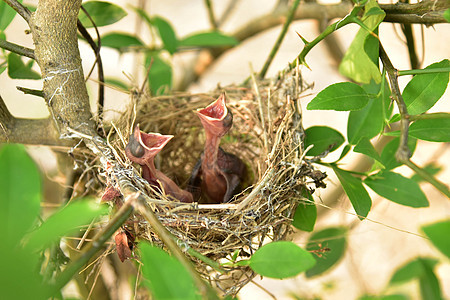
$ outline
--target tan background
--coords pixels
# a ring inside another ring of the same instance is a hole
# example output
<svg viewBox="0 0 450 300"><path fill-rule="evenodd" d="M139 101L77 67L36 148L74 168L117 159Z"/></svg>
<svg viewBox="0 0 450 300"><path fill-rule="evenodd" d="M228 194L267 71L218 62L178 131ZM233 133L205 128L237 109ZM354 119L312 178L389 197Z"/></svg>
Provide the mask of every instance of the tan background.
<svg viewBox="0 0 450 300"><path fill-rule="evenodd" d="M419 299L418 284L413 283L386 290L388 280L395 269L417 256L443 257L421 235L419 226L450 217L450 202L428 184L422 185L431 205L427 209L414 209L392 203L373 194L373 208L369 215L369 220L358 222L346 197L341 197L337 205L326 211L327 215L316 224L316 229L338 225L348 226L354 223L359 223L349 234L348 250L344 260L326 275L316 279L305 279L302 275L290 280L277 280L265 279L256 281L279 299L291 299L290 293L309 300L316 296L325 299L356 299L364 293L380 294L404 291ZM281 28L276 27L249 39L218 60L190 90L194 92L208 91L220 84L240 83L250 74L250 64L257 72L261 68ZM164 1L147 1L146 8L152 14L163 16L173 24L179 37L208 28L209 24L203 1L168 0ZM48 115L44 101L36 97L22 95L14 86L22 86L39 89L42 85L41 81L10 80L5 71L0 77L0 93L14 116L40 118ZM336 64L330 57L324 46L320 44L306 57L311 70L302 67L303 77L315 86L310 95L302 100L303 108L318 91L330 84L346 80L336 72ZM318 35L316 21L299 21L293 23L267 75L274 75L296 57L303 47L295 31L301 33L308 41ZM128 80L122 73L130 75L133 84L140 84L144 70L142 62L131 55L118 55L114 50L102 49L102 55L106 75ZM445 24L424 29L425 49L424 66L450 57L450 26ZM222 28L224 32L232 32L253 18L268 13L276 1L239 0L234 13ZM445 167L438 177L444 182L450 183L449 146L420 141L412 160L420 166L434 160ZM393 24L382 24L380 28L381 41L395 66L399 69L409 69L406 47L395 34ZM304 111L304 128L314 125L328 125L340 130L345 136L347 112ZM32 48L31 37L24 34L27 25L21 18L16 18L6 32L8 40ZM129 98L127 94L106 89L106 109L123 110ZM134 32L136 22L135 15L128 9L129 15L117 24L101 28L101 32L117 31ZM446 298L450 298L450 263L442 263L436 268ZM272 299L271 295L250 283L239 295L241 299ZM175 82L179 79L184 69L189 67L192 54L188 53L174 58ZM56 165L54 158L47 150L33 148L36 158L48 171ZM348 46L358 28L353 24L336 33L343 45ZM94 58L88 46L82 42L80 46L85 74L90 69ZM339 184L329 169L328 191L322 191L316 194L325 199ZM450 112L450 107L448 91L432 110ZM226 6L227 1L213 1L217 16ZM420 27L415 26L419 57L422 57ZM148 43L152 40L145 24L141 30L141 38ZM301 246L305 245L308 234L298 233L295 239ZM113 1L126 8L128 4L137 6L139 1ZM95 83L89 82L89 89L94 100L96 88ZM349 166L359 159L357 155L353 155L346 161ZM129 299L129 291L121 291L120 299ZM398 170L407 175L412 173L403 167ZM401 78L403 87L409 78Z"/></svg>

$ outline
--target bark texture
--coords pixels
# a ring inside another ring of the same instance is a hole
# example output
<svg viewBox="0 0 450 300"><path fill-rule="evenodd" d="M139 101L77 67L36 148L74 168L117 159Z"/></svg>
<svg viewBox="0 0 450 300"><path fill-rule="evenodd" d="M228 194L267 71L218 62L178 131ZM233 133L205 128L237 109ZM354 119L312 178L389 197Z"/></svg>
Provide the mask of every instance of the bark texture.
<svg viewBox="0 0 450 300"><path fill-rule="evenodd" d="M64 138L68 133L67 128L69 127L83 133L94 135L96 126L91 113L88 94L86 89L78 46L77 31L77 18L82 0L57 1L53 0L41 0L35 12L30 19L30 27L35 47L35 57L40 67L43 80L43 88L44 96L48 106L55 125L60 136Z"/></svg>

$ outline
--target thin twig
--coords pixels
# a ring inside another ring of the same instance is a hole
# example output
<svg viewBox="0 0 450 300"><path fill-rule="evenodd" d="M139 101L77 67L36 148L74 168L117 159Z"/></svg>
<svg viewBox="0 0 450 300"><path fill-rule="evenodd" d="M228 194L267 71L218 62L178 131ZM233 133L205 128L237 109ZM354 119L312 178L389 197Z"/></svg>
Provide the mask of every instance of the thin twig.
<svg viewBox="0 0 450 300"><path fill-rule="evenodd" d="M264 78L270 65L279 49L283 40L286 35L288 29L293 20L296 11L300 2L300 0L295 0L291 8L288 13L286 21L283 26L281 31L270 53L264 65L259 74L260 79Z"/></svg>
<svg viewBox="0 0 450 300"><path fill-rule="evenodd" d="M268 151L268 140L266 128L266 124L264 116L263 105L261 97L255 76L251 67L250 65L251 71L251 77L253 85L253 88L258 101L259 111L260 116L261 120L261 126L263 131L264 147L265 151Z"/></svg>
<svg viewBox="0 0 450 300"><path fill-rule="evenodd" d="M276 296L273 294L263 286L253 280L250 281L250 282L262 290L266 293L273 299L277 300Z"/></svg>
<svg viewBox="0 0 450 300"><path fill-rule="evenodd" d="M99 31L91 17L85 9L81 5L81 8L86 15L90 20L94 26L97 36L98 44L93 40L89 33L83 25L78 19L77 23L77 27L82 36L86 39L89 44L94 52L96 56L96 62L98 69L98 79L99 83L98 92L98 101L97 114L100 122L102 120L103 116L102 117L103 112L104 102L104 84L105 86L104 78L104 74L102 60L100 55L101 41ZM91 70L86 78L89 78L90 74L93 71Z"/></svg>
<svg viewBox="0 0 450 300"><path fill-rule="evenodd" d="M24 6L19 2L15 0L2 0L11 7L28 23L31 16L31 13L29 9Z"/></svg>
<svg viewBox="0 0 450 300"><path fill-rule="evenodd" d="M450 67L446 67L442 68L438 68L426 69L422 69L402 70L398 70L397 73L398 76L411 75L425 74L444 73L449 73L450 71Z"/></svg>
<svg viewBox="0 0 450 300"><path fill-rule="evenodd" d="M433 176L430 174L425 170L416 165L410 160L409 160L405 162L405 165L412 169L412 170L425 180L431 184L443 194L448 198L450 199L450 191L447 185L446 185L438 180Z"/></svg>
<svg viewBox="0 0 450 300"><path fill-rule="evenodd" d="M16 89L24 93L25 94L37 96L43 98L45 97L43 91L41 90L32 89L18 86L16 86Z"/></svg>
<svg viewBox="0 0 450 300"><path fill-rule="evenodd" d="M13 52L22 56L24 56L28 57L32 59L35 59L34 50L29 48L18 45L7 41L2 39L0 39L0 48Z"/></svg>
<svg viewBox="0 0 450 300"><path fill-rule="evenodd" d="M420 176L434 186L445 195L450 198L450 192L447 186L439 181L434 177L414 164L410 159L411 153L407 144L408 142L408 136L410 117L407 111L406 105L402 97L398 83L398 72L393 66L380 42L379 48L380 52L380 58L388 75L389 79L393 98L397 104L401 116L400 127L400 138L399 147L395 155L397 161L405 164Z"/></svg>
<svg viewBox="0 0 450 300"><path fill-rule="evenodd" d="M411 156L411 153L408 145L409 117L406 105L402 97L400 89L398 83L398 75L397 71L392 64L381 43L379 45L379 50L380 58L386 71L388 75L393 99L396 103L398 107L401 118L400 125L400 129L401 133L400 138L399 147L395 154L396 160L403 163L408 161Z"/></svg>
<svg viewBox="0 0 450 300"><path fill-rule="evenodd" d="M301 52L298 56L293 62L289 64L289 69L291 70L299 64L304 65L308 67L305 60L306 55L311 51L313 47L332 33L345 26L351 23L359 22L358 15L361 10L362 10L363 6L358 6L358 5L353 8L353 10L342 19L334 23L329 25L320 35L316 37L313 41L309 42L300 35L299 35L305 44Z"/></svg>
<svg viewBox="0 0 450 300"><path fill-rule="evenodd" d="M401 23L401 28L406 39L406 44L408 49L410 61L411 69L418 69L421 67L420 66L416 51L415 41L413 33L413 29L411 24L407 24ZM400 0L400 3L409 3L409 0Z"/></svg>
<svg viewBox="0 0 450 300"><path fill-rule="evenodd" d="M204 0L208 12L208 16L211 27L213 30L217 30L218 26L214 13L214 10L212 5L211 0Z"/></svg>

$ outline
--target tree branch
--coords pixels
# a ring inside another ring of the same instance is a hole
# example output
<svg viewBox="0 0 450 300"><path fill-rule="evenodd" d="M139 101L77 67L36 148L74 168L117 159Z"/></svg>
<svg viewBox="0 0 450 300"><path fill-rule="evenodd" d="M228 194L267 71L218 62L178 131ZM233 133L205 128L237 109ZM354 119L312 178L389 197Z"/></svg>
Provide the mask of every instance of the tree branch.
<svg viewBox="0 0 450 300"><path fill-rule="evenodd" d="M2 0L6 3L11 7L12 7L28 24L31 16L31 13L29 9L24 6L19 2L16 0Z"/></svg>
<svg viewBox="0 0 450 300"><path fill-rule="evenodd" d="M450 7L450 2L446 0L426 0L414 4L410 4L398 2L395 4L380 4L380 8L386 12L385 22L394 22L408 24L414 23L423 24L447 23L447 22L443 16L444 11Z"/></svg>
<svg viewBox="0 0 450 300"><path fill-rule="evenodd" d="M0 143L6 142L39 145L49 145L53 146L58 145L62 145L65 143L60 140L56 132L51 119L50 118L42 119L29 119L15 118L8 110L3 100L0 95Z"/></svg>
<svg viewBox="0 0 450 300"><path fill-rule="evenodd" d="M321 19L325 14L329 20L343 17L351 11L353 6L350 2L342 2L338 4L324 5L313 3L301 3L295 12L294 16L294 20L315 19ZM285 17L289 12L289 6L283 6L274 12L255 19L251 21L238 30L233 35L237 40L242 41L248 38L252 37L261 32L285 23Z"/></svg>
<svg viewBox="0 0 450 300"><path fill-rule="evenodd" d="M0 48L13 52L20 55L28 57L32 59L36 59L35 58L34 50L29 48L18 45L7 41L2 39L0 39Z"/></svg>
<svg viewBox="0 0 450 300"><path fill-rule="evenodd" d="M379 50L380 58L386 71L388 75L389 80L392 93L392 98L396 103L398 107L401 118L400 125L400 130L401 132L399 146L395 156L398 161L403 163L409 160L411 154L407 142L408 142L409 120L409 115L407 111L407 107L402 97L400 89L398 83L398 75L397 71L392 64L383 47L381 43L379 45Z"/></svg>
<svg viewBox="0 0 450 300"><path fill-rule="evenodd" d="M37 9L30 19L29 23L35 46L35 58L41 69L42 78L44 79L43 92L53 120L59 133L63 136L68 133L67 128L70 127L92 135L96 130L96 125L92 117L78 46L77 31L77 21L81 0L72 0L70 1L40 1Z"/></svg>

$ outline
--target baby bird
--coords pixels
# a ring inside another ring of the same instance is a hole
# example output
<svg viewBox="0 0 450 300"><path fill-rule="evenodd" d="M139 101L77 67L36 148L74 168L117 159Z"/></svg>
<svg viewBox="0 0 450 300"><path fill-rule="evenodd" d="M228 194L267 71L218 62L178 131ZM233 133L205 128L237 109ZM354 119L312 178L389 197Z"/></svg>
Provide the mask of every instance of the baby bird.
<svg viewBox="0 0 450 300"><path fill-rule="evenodd" d="M196 111L197 116L199 117L204 128L206 140L204 150L200 159L194 168L189 183L189 187L195 194L195 189L200 187L203 195L205 196L202 202L209 203L224 203L229 201L236 194L240 192L243 179L246 174L246 168L244 163L236 156L226 152L219 147L220 139L228 132L232 125L233 119L232 113L226 106L226 96L223 92L216 101L204 108Z"/></svg>
<svg viewBox="0 0 450 300"><path fill-rule="evenodd" d="M154 158L174 136L168 135L162 135L158 133L145 133L139 130L139 125L137 125L134 130L125 149L125 153L130 160L142 166L142 177L148 181L151 185L164 190L166 193L183 202L193 202L193 197L191 193L180 188L179 186L163 173L156 168L154 164Z"/></svg>

